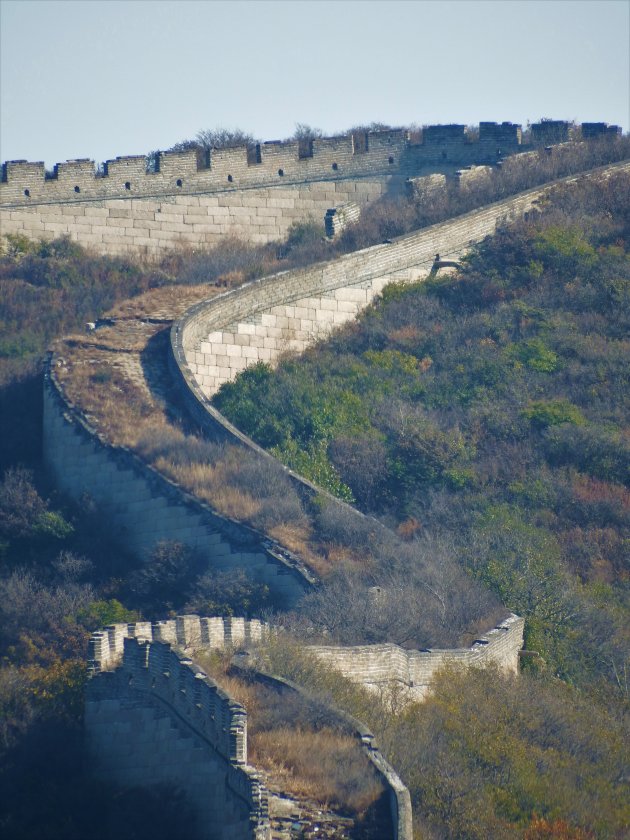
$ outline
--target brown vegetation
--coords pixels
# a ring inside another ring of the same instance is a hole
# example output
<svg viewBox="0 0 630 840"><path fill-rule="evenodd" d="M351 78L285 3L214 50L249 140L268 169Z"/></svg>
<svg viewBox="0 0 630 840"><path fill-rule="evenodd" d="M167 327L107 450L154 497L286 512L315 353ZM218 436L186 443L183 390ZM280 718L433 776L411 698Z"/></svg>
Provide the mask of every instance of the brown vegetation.
<svg viewBox="0 0 630 840"><path fill-rule="evenodd" d="M288 793L298 798L312 799L327 808L336 809L360 819L383 793L383 786L362 750L358 737L349 733L348 724L339 720L327 706L280 684L271 684L258 679L255 671L236 671L230 668L229 659L197 654L195 658L208 673L217 678L221 685L247 709L249 761L265 772L271 790Z"/></svg>

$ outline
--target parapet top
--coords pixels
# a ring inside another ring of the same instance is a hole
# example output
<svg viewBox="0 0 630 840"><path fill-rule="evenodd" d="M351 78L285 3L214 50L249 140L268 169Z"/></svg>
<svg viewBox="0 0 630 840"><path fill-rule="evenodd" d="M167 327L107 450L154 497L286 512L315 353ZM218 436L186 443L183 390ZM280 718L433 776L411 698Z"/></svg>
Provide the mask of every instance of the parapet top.
<svg viewBox="0 0 630 840"><path fill-rule="evenodd" d="M56 164L51 172L46 169L44 163L13 160L3 164L0 185L1 203L6 206L144 196L230 190L287 183L387 175L405 167L421 166L445 160L456 163L488 162L497 155L523 150L520 125L512 123L480 122L478 133L469 134L464 124L425 126L420 137L400 128L375 131L353 131L346 135L283 142L276 141L250 146L205 150L201 149L117 157L97 167L91 159L79 158ZM568 140L570 123L561 121L544 121L531 126L532 141L538 146ZM584 133L588 138L619 134L618 127L600 123L587 123ZM474 154L480 160L471 160L465 149L478 149Z"/></svg>

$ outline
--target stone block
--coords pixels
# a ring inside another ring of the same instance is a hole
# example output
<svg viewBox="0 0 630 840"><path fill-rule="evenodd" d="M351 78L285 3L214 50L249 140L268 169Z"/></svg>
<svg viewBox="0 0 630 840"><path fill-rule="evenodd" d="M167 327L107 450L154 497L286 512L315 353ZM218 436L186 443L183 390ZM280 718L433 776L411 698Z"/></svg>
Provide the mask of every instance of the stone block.
<svg viewBox="0 0 630 840"><path fill-rule="evenodd" d="M108 208L89 205L84 206L84 215L93 217L108 218L110 214L110 210Z"/></svg>

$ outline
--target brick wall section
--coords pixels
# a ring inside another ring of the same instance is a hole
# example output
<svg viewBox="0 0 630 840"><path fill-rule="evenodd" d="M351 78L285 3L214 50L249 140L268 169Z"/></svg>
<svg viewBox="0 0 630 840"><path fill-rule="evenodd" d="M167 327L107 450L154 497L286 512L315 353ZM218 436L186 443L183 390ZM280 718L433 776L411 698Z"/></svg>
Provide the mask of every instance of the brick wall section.
<svg viewBox="0 0 630 840"><path fill-rule="evenodd" d="M108 517L116 537L135 553L147 558L159 540L178 541L199 551L208 559L209 567L218 571L241 570L251 579L267 584L279 602L288 605L295 603L313 583L314 579L294 556L265 536L240 523L222 516L149 467L129 450L111 446L86 424L79 411L66 398L54 377L54 361L45 378L43 434L45 462L60 489L77 500L87 493Z"/></svg>
<svg viewBox="0 0 630 840"><path fill-rule="evenodd" d="M172 329L171 336L173 370L180 378L184 393L189 389L188 403L197 402L196 415L206 414L208 424L220 425L229 430L222 417L207 404L207 397L212 396L223 382L229 381L241 370L257 361L273 362L285 350L301 351L335 327L353 318L392 280L414 280L429 273L435 253L456 260L474 243L493 233L497 224L523 216L554 184L536 188L454 219L399 238L391 243L375 246L311 268L288 272L258 280L192 308ZM630 163L607 166L604 171L630 170ZM564 181L586 176L572 176Z"/></svg>
<svg viewBox="0 0 630 840"><path fill-rule="evenodd" d="M107 161L99 178L95 174L95 163L89 159L73 160L58 164L48 175L42 162L12 161L3 164L0 186L0 206L27 206L39 203L57 203L95 199L151 197L180 194L202 194L284 184L390 176L407 177L409 171L447 161L461 165L484 163L497 158L497 139L486 132L479 140L470 143L462 128L459 134L428 130L425 143L410 144L405 130L385 130L361 135L314 139L309 156L301 156L299 142L260 144L259 163L254 162L246 147L212 150L207 161L199 161L195 151L160 153L157 172L146 172L146 156L126 156ZM505 132L501 140L503 155L521 150L520 139L514 131L510 137Z"/></svg>
<svg viewBox="0 0 630 840"><path fill-rule="evenodd" d="M242 569L251 579L266 583L278 601L293 605L315 580L296 557L252 529L222 516L143 463L133 452L108 445L85 421L79 409L67 400L55 377L55 366L64 360L53 358L46 377L44 403L44 459L62 490L77 499L87 492L110 517L117 536L139 554L147 556L159 540L177 540L202 552L216 570ZM337 305L337 297L327 294L346 287L353 291L380 288L386 277L413 277L426 268L435 249L446 253L493 229L498 218L522 211L541 190L535 190L513 199L403 238L390 245L383 245L319 266L258 281L191 310L187 318L173 326L170 364L181 386L182 397L198 420L214 436L222 436L258 450L252 442L231 425L210 405L198 381L200 375L198 356L191 363L198 366L194 375L187 363L188 356L211 334L231 324L248 323L253 316L275 307L291 306L306 295ZM301 492L311 495L320 491L310 483L287 471ZM243 345L233 343L238 365L228 371L240 369ZM630 168L628 163L616 166Z"/></svg>
<svg viewBox="0 0 630 840"><path fill-rule="evenodd" d="M189 654L199 650L213 650L238 649L255 645L269 637L270 630L269 625L257 619L248 619L241 617L200 617L196 615L182 615L172 619L154 622L147 621L128 624L115 624L92 634L89 645L88 666L91 673L110 670L118 666L123 656L125 640L129 639L170 644Z"/></svg>
<svg viewBox="0 0 630 840"><path fill-rule="evenodd" d="M494 232L498 224L520 217L559 181L528 191L451 220L399 238L391 243L372 247L327 263L260 279L193 307L171 330L171 368L181 387L182 396L195 417L216 435L251 445L251 441L235 429L207 401L223 383L232 380L239 371L258 361L273 362L286 350L301 352L318 339L325 337L334 327L354 318L392 280L412 281L428 275L436 253L456 260L473 244ZM630 170L630 163L625 162L602 168L606 171ZM580 175L563 179L566 183L586 175Z"/></svg>
<svg viewBox="0 0 630 840"><path fill-rule="evenodd" d="M354 318L391 279L415 279L429 272L435 253L455 259L476 242L493 232L499 222L523 215L548 188L537 188L512 198L395 240L391 243L379 245L306 269L281 274L255 281L195 307L173 327L172 338L175 353L186 374L191 375L204 396L212 396L223 382L230 381L240 370L259 360L271 362L286 350L302 351L314 341L325 336L334 327Z"/></svg>
<svg viewBox="0 0 630 840"><path fill-rule="evenodd" d="M311 646L307 648L329 666L341 672L347 677L371 690L391 689L395 685L399 686L409 700L420 701L427 697L435 672L444 666L457 666L465 668L494 664L507 673L518 673L519 652L523 646L524 619L512 614L501 624L479 638L468 648L444 650L409 651L392 644L353 647Z"/></svg>
<svg viewBox="0 0 630 840"><path fill-rule="evenodd" d="M160 698L174 705L186 723L192 720L192 730L207 732L204 716L212 704L191 704L189 685L198 692L199 669L184 674L174 679L176 668L189 668L188 654L200 651L248 648L269 637L270 627L260 621L234 617L201 618L194 615L183 615L167 621L112 625L91 635L88 661L90 673L100 675L88 683L86 724L94 752L111 777L129 784L145 783L142 759L145 750L151 757L151 767L161 762L160 743L152 754L155 685L148 691L148 679L157 675ZM445 650L406 650L393 644L349 647L329 646L307 646L322 662L370 690L378 691L400 689L407 700L420 701L427 697L435 671L444 666L473 667L494 664L507 673L518 673L519 652L523 644L524 620L513 613L497 627L484 634L468 648ZM408 791L377 749L373 734L358 721L346 716L361 739L364 749L390 790L390 809L395 840L412 840L412 814ZM238 710L234 725L214 734L213 744L220 743L223 752L246 763L246 717ZM129 769L126 749L119 751L132 724L142 735L141 758ZM129 683L129 675L140 671L144 693L134 704L128 693L138 688L138 682ZM213 703L227 702L219 689ZM178 782L187 789L191 781L181 775ZM175 660L170 648L171 644L181 651ZM276 677L270 677L297 690L301 689ZM223 714L229 717L232 707L228 701ZM259 802L264 794L257 793L253 799ZM196 772L191 775L196 786L198 780ZM166 672L169 676L165 684L162 678ZM120 741L112 740L112 730ZM168 694L159 689L164 684ZM129 719L130 708L135 716ZM179 692L173 701L173 691Z"/></svg>
<svg viewBox="0 0 630 840"><path fill-rule="evenodd" d="M91 636L89 665L92 676L87 686L85 723L88 747L100 777L128 786L166 782L182 788L195 808L202 828L201 837L228 839L253 838L260 840L268 836L268 815L267 794L253 768L247 766L247 712L187 657L187 651L247 647L268 636L269 627L259 621L240 618L200 618L196 616L179 616L174 620L114 625ZM390 814L393 840L412 840L412 814L409 792L377 747L372 731L346 713L333 707L329 710L353 731L389 793ZM255 671L262 681L303 694L301 687L275 676Z"/></svg>
<svg viewBox="0 0 630 840"><path fill-rule="evenodd" d="M388 792L392 840L413 840L413 825L410 793L394 769L386 760L378 748L374 734L361 722L346 712L327 703L328 713L332 713L339 721L347 725L361 741L363 751L373 766ZM260 682L294 692L308 698L309 692L292 682L276 675L269 674L259 669L248 668L242 670L249 676L253 670Z"/></svg>
<svg viewBox="0 0 630 840"><path fill-rule="evenodd" d="M433 126L425 132L424 143L412 144L404 131L386 131L360 135L314 140L310 157L300 157L299 143L271 143L260 146L260 163L252 163L246 147L211 152L208 166L199 163L195 151L159 154L159 171L147 173L145 156L120 157L105 163L103 177L96 177L94 161L78 160L58 164L49 178L42 163L11 161L3 164L0 185L0 223L3 233L21 234L33 239L50 239L64 235L103 254L137 254L153 257L175 247L204 248L218 243L226 234L240 236L254 243L265 243L285 237L292 222L313 219L321 224L327 210L350 202L362 206L387 192L398 193L410 177L422 185L422 176L455 176L461 168L518 161L524 154L539 155L522 144L518 125L481 123L479 140L470 141L462 126ZM553 146L553 153L570 153L577 144L573 142Z"/></svg>
<svg viewBox="0 0 630 840"><path fill-rule="evenodd" d="M183 789L197 817L196 836L186 828L186 836L203 840L266 840L270 837L267 793L254 769L247 765L247 712L190 660L172 650L168 644L125 639L123 657L115 671L100 673L87 682L85 710L85 727L87 746L97 772L102 778L129 787L163 783Z"/></svg>
<svg viewBox="0 0 630 840"><path fill-rule="evenodd" d="M305 646L306 650L313 653L329 666L341 672L350 679L374 690L399 685L410 699L421 700L427 696L435 672L444 665L479 666L492 663L508 673L518 673L519 652L523 645L524 620L512 613L499 625L481 636L465 649L406 650L394 644L351 646ZM120 661L126 638L170 643L185 651L249 647L269 637L270 628L256 619L231 618L205 618L189 615L161 622L113 625L92 635L89 651L89 667L92 672L110 669Z"/></svg>
<svg viewBox="0 0 630 840"><path fill-rule="evenodd" d="M406 178L440 170L453 173L458 167L497 162L500 156L522 151L519 133L497 126L502 138L501 149L491 131L472 143L463 132L435 131L424 144L410 144L405 131L393 130L313 140L310 156L301 156L299 143L267 143L260 145L256 164L245 147L212 151L206 161L199 162L195 151L159 154L159 171L147 172L145 156L126 156L107 161L100 176L96 178L94 161L76 160L57 164L53 173L46 173L44 164L16 160L3 164L0 185L0 222L3 233L19 233L34 239L50 239L64 235L101 253L159 255L162 250L184 245L193 248L212 246L228 233L255 243L266 243L286 236L291 223L313 219L322 223L327 210L350 202L362 206L386 193L400 190Z"/></svg>
<svg viewBox="0 0 630 840"><path fill-rule="evenodd" d="M391 176L354 180L325 181L307 184L233 190L200 195L186 194L149 198L140 197L38 204L32 207L17 206L0 209L0 222L3 233L19 233L34 239L51 239L64 235L103 254L138 254L156 256L166 249L178 247L205 248L218 244L227 235L237 236L257 245L285 238L292 223L312 219L320 224L324 235L324 217L329 208L350 202L363 205L380 197L389 187Z"/></svg>

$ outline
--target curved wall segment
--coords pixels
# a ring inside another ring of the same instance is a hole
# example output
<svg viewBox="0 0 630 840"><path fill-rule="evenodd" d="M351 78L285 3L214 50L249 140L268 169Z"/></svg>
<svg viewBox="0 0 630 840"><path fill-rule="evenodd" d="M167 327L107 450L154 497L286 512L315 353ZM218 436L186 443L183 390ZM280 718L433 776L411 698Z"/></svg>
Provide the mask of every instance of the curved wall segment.
<svg viewBox="0 0 630 840"><path fill-rule="evenodd" d="M538 187L456 218L329 262L260 279L195 306L172 327L170 365L189 409L212 435L230 438L256 448L252 441L232 426L209 402L222 383L232 380L241 370L259 361L273 363L284 351L300 352L338 326L354 318L392 281L412 282L429 275L436 253L452 262L461 257L470 247L495 231L498 225L523 216L554 186L589 176L582 174ZM598 174L617 171L630 171L630 163L624 162L592 171Z"/></svg>
<svg viewBox="0 0 630 840"><path fill-rule="evenodd" d="M124 643L124 652L115 669L99 673L89 680L86 688L85 725L87 748L99 777L126 787L162 785L183 790L196 818L194 831L188 823L181 826L183 833L192 840L270 840L268 794L254 768L247 764L247 712L185 655L176 653L166 644L127 638Z"/></svg>
<svg viewBox="0 0 630 840"><path fill-rule="evenodd" d="M182 393L198 418L232 436L235 431L209 403L209 399L223 383L232 380L239 371L258 361L273 362L285 351L300 352L338 326L356 317L390 281L410 282L428 276L436 254L456 260L473 244L494 232L498 223L521 216L530 209L549 187L534 189L451 220L396 239L390 243L374 246L330 262L257 280L193 307L171 330L172 367L182 386Z"/></svg>
<svg viewBox="0 0 630 840"><path fill-rule="evenodd" d="M314 584L314 579L298 558L264 535L241 523L223 516L145 463L129 449L113 446L88 424L78 407L69 401L55 375L55 365L64 361L53 356L45 376L43 431L44 461L60 489L76 500L88 496L109 519L114 538L141 557L148 558L158 542L166 540L179 542L196 550L206 558L210 569L223 572L240 570L250 579L267 585L279 603L291 606Z"/></svg>

